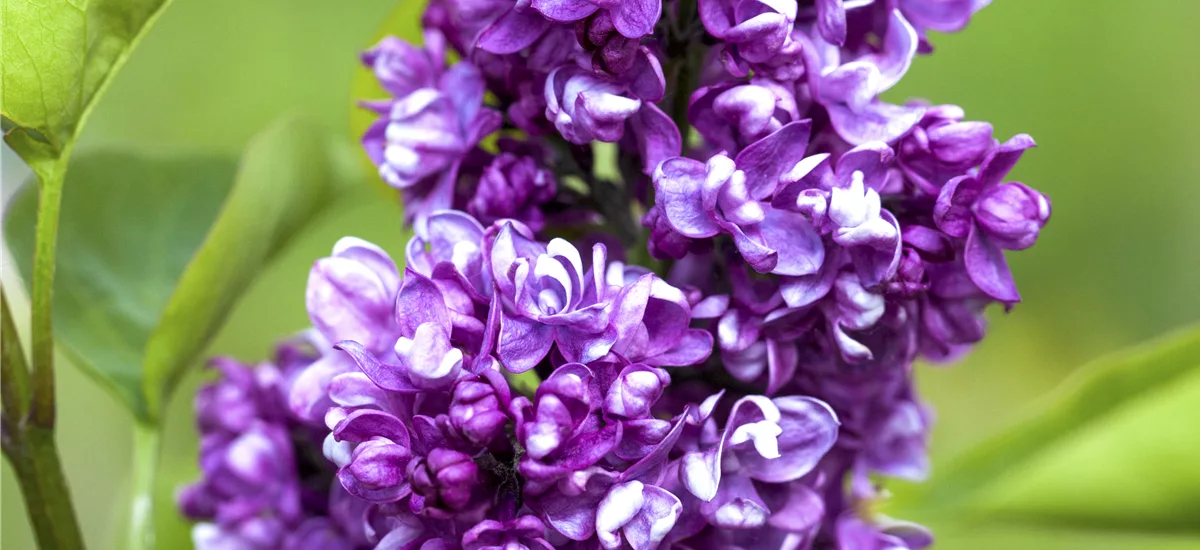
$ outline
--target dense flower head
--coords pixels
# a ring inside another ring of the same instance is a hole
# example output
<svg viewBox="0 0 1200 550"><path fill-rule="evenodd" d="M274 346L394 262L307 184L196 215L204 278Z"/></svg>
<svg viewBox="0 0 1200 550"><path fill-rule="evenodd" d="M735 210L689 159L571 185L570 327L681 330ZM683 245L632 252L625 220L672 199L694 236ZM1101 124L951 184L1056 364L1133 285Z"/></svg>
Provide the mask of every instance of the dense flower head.
<svg viewBox="0 0 1200 550"><path fill-rule="evenodd" d="M184 515L199 522L193 529L193 541L198 549L273 549L278 548L351 550L370 547L359 518L367 509L332 480L334 469L323 461L318 449L324 431L291 414L287 406L287 396L295 377L311 365L316 355L313 345L302 338L279 346L275 362L255 366L242 364L230 359L215 359L211 364L219 373L219 378L200 389L195 400L197 422L201 435L200 463L202 479L180 491L177 499Z"/></svg>
<svg viewBox="0 0 1200 550"><path fill-rule="evenodd" d="M959 106L884 102L918 55L931 53L930 32L960 31L987 0L697 0L662 3L639 0L432 0L424 13L424 47L387 37L362 57L390 98L363 104L380 115L362 140L383 181L399 189L414 235L396 261L377 245L347 236L313 266L306 295L314 354L286 369L267 400L242 368L201 396L205 480L183 506L215 535L341 537L355 545L412 549L920 549L933 541L924 528L873 513L888 478L923 480L928 474L927 442L934 415L912 382L915 361L957 358L985 336L984 311L991 303L1010 308L1021 300L1005 254L1033 246L1052 214L1048 197L1008 175L1034 140L1023 134L999 142L990 123L970 121ZM323 509L294 501L301 452L322 456L334 485ZM213 508L228 501L249 509L247 516ZM253 463L228 462L253 451Z"/></svg>

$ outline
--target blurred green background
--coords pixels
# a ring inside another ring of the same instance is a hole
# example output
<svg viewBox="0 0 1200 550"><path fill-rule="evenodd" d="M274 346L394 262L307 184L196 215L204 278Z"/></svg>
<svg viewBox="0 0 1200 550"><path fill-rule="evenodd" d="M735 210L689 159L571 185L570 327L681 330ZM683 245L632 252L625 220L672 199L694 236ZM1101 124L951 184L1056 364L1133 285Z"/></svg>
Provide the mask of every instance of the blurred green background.
<svg viewBox="0 0 1200 550"><path fill-rule="evenodd" d="M1173 0L997 0L959 34L935 37L936 54L918 59L891 99L921 98L964 106L970 119L992 121L1001 139L1022 131L1031 134L1040 146L1027 154L1012 176L1048 193L1054 202L1054 215L1036 248L1009 256L1024 299L1010 314L992 310L990 338L959 365L922 367L917 377L939 414L933 442L934 476L945 458L995 432L1087 360L1200 320L1200 217L1194 213L1200 201L1200 73L1195 62L1200 52L1200 2ZM342 133L349 127L349 92L359 50L368 45L397 0L357 0L347 3L322 0L177 0L143 42L100 104L83 135L82 150L116 147L154 153L198 150L237 153L257 130L282 113L301 112ZM126 523L132 440L130 417L115 400L65 363L59 370L59 442L85 534L92 548L115 548ZM395 252L403 247L398 206L392 200L380 194L324 217L254 285L210 350L253 361L265 357L276 339L306 326L303 289L309 266L346 233L368 238ZM951 525L939 531L940 548L1195 548L1195 539L1167 535L1069 532L1043 527L956 530ZM160 523L162 548L189 547L187 527L168 506L174 486L196 475L190 396L204 376L197 369L180 390L167 418ZM0 546L14 550L34 547L17 487L5 462ZM25 176L18 158L4 150L5 197ZM15 271L6 261L3 281L11 289ZM17 299L18 319L26 320L24 299Z"/></svg>

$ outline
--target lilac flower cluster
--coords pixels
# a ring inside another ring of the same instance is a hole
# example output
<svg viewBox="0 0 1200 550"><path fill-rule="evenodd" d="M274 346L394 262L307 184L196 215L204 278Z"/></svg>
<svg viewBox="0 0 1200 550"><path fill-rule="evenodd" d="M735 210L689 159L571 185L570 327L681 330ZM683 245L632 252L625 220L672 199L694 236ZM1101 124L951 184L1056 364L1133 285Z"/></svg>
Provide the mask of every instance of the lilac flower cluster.
<svg viewBox="0 0 1200 550"><path fill-rule="evenodd" d="M400 191L413 232L401 267L378 246L347 236L312 268L306 298L318 355L283 373L286 399L242 416L307 436L259 445L281 450L270 473L254 470L252 496L225 486L226 467L207 466L196 496L183 499L190 516L217 519L198 533L246 538L245 518L277 523L288 537L312 520L347 545L392 549L918 549L932 544L927 530L872 513L884 478L924 479L932 412L916 393L911 370L917 359L951 360L984 337L983 309L994 302L1010 308L1020 300L1004 252L1032 247L1051 212L1046 196L1006 176L1033 141L1024 134L999 142L988 123L967 121L958 106L886 103L879 96L899 82L916 55L933 51L926 33L959 31L988 0L532 0L432 0L424 15L424 48L389 37L362 57L392 98L363 104L381 115L362 139L383 180ZM283 498L302 485L298 458L305 449L323 454L337 481L323 505L293 513ZM200 399L201 428L224 434L203 455L241 456L228 441L256 432L244 424L209 428L203 420L221 405ZM600 166L598 142L618 151L616 167ZM249 392L241 370L217 385Z"/></svg>
<svg viewBox="0 0 1200 550"><path fill-rule="evenodd" d="M320 443L324 435L319 426L307 425L288 411L287 402L293 380L311 364L317 355L312 345L300 339L278 347L275 362L254 367L221 357L211 363L221 377L201 389L196 396L197 425L201 433L200 462L203 480L182 489L177 497L182 514L199 523L193 529L194 544L201 549L261 550L280 548L303 550L352 550L372 547L360 523L367 506L350 495L333 478L334 470L320 454Z"/></svg>

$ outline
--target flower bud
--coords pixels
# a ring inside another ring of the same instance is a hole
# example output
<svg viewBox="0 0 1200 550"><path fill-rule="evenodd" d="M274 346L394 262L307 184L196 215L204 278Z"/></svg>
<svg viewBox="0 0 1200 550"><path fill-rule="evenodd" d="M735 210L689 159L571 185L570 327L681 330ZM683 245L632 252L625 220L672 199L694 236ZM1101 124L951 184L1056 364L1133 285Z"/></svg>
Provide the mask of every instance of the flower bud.
<svg viewBox="0 0 1200 550"><path fill-rule="evenodd" d="M354 451L351 463L341 469L337 475L344 488L353 495L364 500L378 503L391 502L404 497L405 468L412 456L409 449L384 438L377 438L358 445Z"/></svg>
<svg viewBox="0 0 1200 550"><path fill-rule="evenodd" d="M419 458L410 464L410 473L413 491L424 498L424 506L426 513L438 517L452 517L456 511L463 510L470 502L473 488L478 484L478 468L470 456L458 451L444 448L437 448L432 450L427 458Z"/></svg>
<svg viewBox="0 0 1200 550"><path fill-rule="evenodd" d="M977 222L1003 248L1011 250L1021 250L1033 245L1041 229L1049 219L1051 212L1050 202L1046 196L1020 183L1013 182L994 187L986 191L978 200L973 208Z"/></svg>
<svg viewBox="0 0 1200 550"><path fill-rule="evenodd" d="M504 433L504 429L508 421L508 417L505 411L508 398L508 389L506 384L499 387L490 379L475 380L463 379L454 388L448 416L452 427L467 441L478 446L486 446Z"/></svg>

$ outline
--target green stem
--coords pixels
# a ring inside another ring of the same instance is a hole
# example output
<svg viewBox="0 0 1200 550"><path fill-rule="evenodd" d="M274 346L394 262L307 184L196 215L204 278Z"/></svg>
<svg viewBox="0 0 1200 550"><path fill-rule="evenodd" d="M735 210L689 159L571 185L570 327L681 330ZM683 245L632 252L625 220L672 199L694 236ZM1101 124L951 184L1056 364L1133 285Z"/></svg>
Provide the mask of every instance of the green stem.
<svg viewBox="0 0 1200 550"><path fill-rule="evenodd" d="M29 425L12 435L11 445L5 447L5 453L14 468L26 505L31 524L40 548L44 550L81 550L85 548L81 532L72 506L68 487L52 431L36 426Z"/></svg>
<svg viewBox="0 0 1200 550"><path fill-rule="evenodd" d="M29 422L35 426L49 430L53 429L55 420L54 339L53 335L52 312L53 286L55 273L57 236L64 172L68 160L65 156L38 173L40 183L31 299L32 319L32 405Z"/></svg>
<svg viewBox="0 0 1200 550"><path fill-rule="evenodd" d="M7 293L0 286L0 341L4 342L0 349L0 394L3 426L6 433L13 433L20 429L29 409L30 395L28 366L24 352L10 309Z"/></svg>
<svg viewBox="0 0 1200 550"><path fill-rule="evenodd" d="M134 431L134 450L133 491L131 503L131 523L127 548L131 550L151 550L155 547L154 502L155 484L159 458L160 444L160 435L156 426L137 420Z"/></svg>
<svg viewBox="0 0 1200 550"><path fill-rule="evenodd" d="M66 157L37 171L40 187L31 300L32 374L25 359L7 302L7 296L2 296L4 352L2 356L3 412L3 452L14 468L39 547L43 549L74 550L85 548L54 437L55 410L54 345L51 314L57 233L64 171Z"/></svg>

